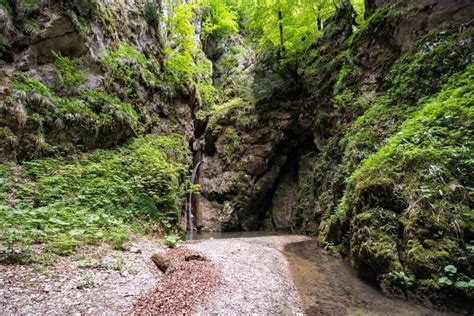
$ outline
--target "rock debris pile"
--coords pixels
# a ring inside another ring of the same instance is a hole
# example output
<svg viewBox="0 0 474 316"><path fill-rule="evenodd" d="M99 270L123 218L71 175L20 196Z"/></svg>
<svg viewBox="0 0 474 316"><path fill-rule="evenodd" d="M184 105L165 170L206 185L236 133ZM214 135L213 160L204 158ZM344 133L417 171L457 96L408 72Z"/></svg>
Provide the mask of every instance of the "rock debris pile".
<svg viewBox="0 0 474 316"><path fill-rule="evenodd" d="M210 294L216 289L221 282L216 269L212 262L205 260L189 260L190 256L195 256L196 252L191 252L183 247L166 251L166 255L171 263L173 270L168 270L161 281L158 283L156 288L138 300L135 304L131 314L133 315L154 314L162 314L167 313L180 314L192 312L194 307L198 305L202 305ZM158 254L152 255L156 259Z"/></svg>

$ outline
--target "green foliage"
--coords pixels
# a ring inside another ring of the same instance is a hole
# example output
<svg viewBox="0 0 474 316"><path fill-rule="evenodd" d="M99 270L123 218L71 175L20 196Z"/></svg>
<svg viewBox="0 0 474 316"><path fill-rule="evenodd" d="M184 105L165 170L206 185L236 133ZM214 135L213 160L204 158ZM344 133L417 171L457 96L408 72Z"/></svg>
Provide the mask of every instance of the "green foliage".
<svg viewBox="0 0 474 316"><path fill-rule="evenodd" d="M194 2L186 3L180 1L173 9L172 13L168 18L167 23L168 27L171 31L167 42L172 44L165 48L166 57L165 62L166 69L175 79L176 83L183 85L193 82L193 77L195 66L193 58L193 54L196 53L196 44L194 40L194 28L191 23L193 16L193 10L196 6Z"/></svg>
<svg viewBox="0 0 474 316"><path fill-rule="evenodd" d="M448 265L444 267L444 271L450 274L455 274L457 272L457 268L455 266L451 265Z"/></svg>
<svg viewBox="0 0 474 316"><path fill-rule="evenodd" d="M69 255L73 253L77 244L77 242L74 238L69 235L59 235L53 240L48 242L46 246L47 251L49 251L55 254L60 255ZM63 224L68 224L60 220L56 219L56 224ZM53 218L49 220L53 222L54 222L55 218Z"/></svg>
<svg viewBox="0 0 474 316"><path fill-rule="evenodd" d="M28 162L19 170L4 164L0 170L1 187L0 214L0 242L2 247L8 249L21 249L22 255L28 252L28 248L31 244L46 243L46 250L55 254L66 255L72 253L81 245L109 241L115 249L125 249L127 245L129 227L139 227L138 231L149 232L147 222L159 221L163 226L156 228L160 231L174 231L179 230L181 205L188 187L180 180L186 172L189 159L185 139L179 136L168 137L151 135L137 139L125 147L112 151L98 151L87 154L70 156L69 158L50 158ZM14 193L12 202L7 202L6 195Z"/></svg>
<svg viewBox="0 0 474 316"><path fill-rule="evenodd" d="M89 34L91 30L90 25L88 20L83 17L76 14L73 10L68 10L68 14L70 17L73 24L78 32L85 34Z"/></svg>
<svg viewBox="0 0 474 316"><path fill-rule="evenodd" d="M51 96L51 93L49 88L41 82L40 81L30 77L23 73L17 73L14 81L13 86L17 89L22 91L31 93L32 92L41 94L43 96L47 97Z"/></svg>
<svg viewBox="0 0 474 316"><path fill-rule="evenodd" d="M65 118L70 117L71 114L84 120L96 120L98 124L113 124L114 120L132 128L137 126L139 119L138 114L132 106L122 101L115 95L99 90L90 90L81 92L79 95L73 95L61 97L55 94L44 84L38 80L31 77L24 73L17 73L13 84L15 89L24 93L20 94L20 99L26 106L30 117L36 116L38 121L42 121L50 117L60 117ZM85 74L83 74L70 68L72 62L67 58L61 61L68 65L61 65L61 77L71 85L73 81L76 86L85 78ZM49 104L48 108L43 106L38 107L38 104ZM34 96L37 94L41 96L40 101Z"/></svg>
<svg viewBox="0 0 474 316"><path fill-rule="evenodd" d="M154 1L152 0L146 2L143 9L143 15L145 20L148 24L150 26L154 28L158 28L161 17L160 16L158 4Z"/></svg>
<svg viewBox="0 0 474 316"><path fill-rule="evenodd" d="M170 248L174 248L178 246L181 240L181 239L179 236L175 235L167 235L165 239L165 245Z"/></svg>
<svg viewBox="0 0 474 316"><path fill-rule="evenodd" d="M0 9L4 10L7 14L8 16L12 17L13 15L13 10L10 4L9 0L0 0Z"/></svg>
<svg viewBox="0 0 474 316"><path fill-rule="evenodd" d="M76 58L72 59L64 56L57 52L53 52L53 54L58 72L59 79L61 83L65 88L69 90L78 88L84 84L86 80L87 76L87 72L83 68L83 58Z"/></svg>
<svg viewBox="0 0 474 316"><path fill-rule="evenodd" d="M455 286L456 288L463 289L474 289L474 279L470 279L469 281L456 281Z"/></svg>
<svg viewBox="0 0 474 316"><path fill-rule="evenodd" d="M17 1L1 0L0 3L0 16L2 16L2 28L0 32L3 35L7 37L11 37L13 30L20 30L24 33L29 35L33 33L36 33L41 30L41 14L49 4L49 1L43 0L21 0Z"/></svg>
<svg viewBox="0 0 474 316"><path fill-rule="evenodd" d="M137 84L143 82L147 84L157 85L161 84L159 70L160 68L158 62L152 58L149 59L143 54L125 42L118 42L118 43L111 45L106 53L102 56L101 61L102 63L111 73L109 78L111 82L117 81L121 84L123 92L127 95L136 93L135 88Z"/></svg>
<svg viewBox="0 0 474 316"><path fill-rule="evenodd" d="M396 271L394 271L389 273L389 277L394 281L391 282L397 282L402 285L405 286L410 286L412 285L414 281L414 276L410 277L405 274L405 272L401 271L402 272Z"/></svg>
<svg viewBox="0 0 474 316"><path fill-rule="evenodd" d="M168 9L171 14L167 18L168 35L165 48L165 72L163 80L166 82L172 82L176 91L181 91L188 92L196 87L198 99L202 106L208 106L214 102L217 93L212 84L212 64L205 56L201 49L197 47L194 37L195 32L193 24L194 13L198 8L198 3L195 1L188 2L180 0L170 6Z"/></svg>
<svg viewBox="0 0 474 316"><path fill-rule="evenodd" d="M258 48L262 51L270 51L278 53L285 61L294 61L311 46L322 33L325 27L325 22L339 6L350 5L350 1L312 0L295 1L285 0L268 0L264 1L254 0L238 0L240 13L245 17L244 25L247 31L251 32L258 40ZM360 24L363 22L363 0L353 1L358 14L357 18Z"/></svg>
<svg viewBox="0 0 474 316"><path fill-rule="evenodd" d="M40 22L35 19L28 19L23 23L23 27L24 31L28 34L31 34L37 32L41 29L41 25Z"/></svg>
<svg viewBox="0 0 474 316"><path fill-rule="evenodd" d="M390 170L394 170L393 162L403 163L411 169L418 167L427 168L431 165L438 164L441 168L440 172L445 172L452 168L453 163L461 163L460 168L471 168L469 157L472 152L472 139L470 139L469 125L474 119L472 107L474 101L472 93L474 86L472 81L474 68L470 66L464 74L453 77L450 81L450 85L435 98L428 102L423 100L419 103L423 104L422 110L405 122L402 126L401 132L390 139L387 144L374 155L366 159L359 169L353 174L352 179L360 177L362 173L378 172L384 169L385 176L391 176ZM438 177L435 171L428 174ZM438 178L439 182L444 182L442 178ZM380 167L381 162L386 167Z"/></svg>
<svg viewBox="0 0 474 316"><path fill-rule="evenodd" d="M385 83L385 92L383 96L378 98L365 113L358 118L344 137L345 150L344 157L344 166L350 173L366 157L376 151L386 137L398 131L401 123L415 111L419 109L420 103L416 103L420 98L437 92L447 82L449 75L464 69L470 60L469 53L470 46L466 40L470 35L470 31L452 35L447 31L440 35L430 34L420 41L417 52L413 54L407 54L394 64Z"/></svg>
<svg viewBox="0 0 474 316"><path fill-rule="evenodd" d="M448 277L444 276L438 279L438 283L442 284L440 285L444 285L448 286L452 285L452 282Z"/></svg>
<svg viewBox="0 0 474 316"><path fill-rule="evenodd" d="M254 104L250 104L245 100L236 96L236 98L232 98L227 101L220 104L213 105L209 110L208 114L209 116L209 121L208 126L214 135L218 135L222 130L224 122L232 121L236 127L244 130L254 128L257 124L258 118L255 112ZM230 137L235 140L235 137Z"/></svg>
<svg viewBox="0 0 474 316"><path fill-rule="evenodd" d="M46 1L42 0L23 0L21 1L25 11L27 13L37 12L42 9Z"/></svg>
<svg viewBox="0 0 474 316"><path fill-rule="evenodd" d="M66 0L66 4L67 2L71 8L81 17L89 21L92 21L96 18L100 11L100 3L96 0Z"/></svg>
<svg viewBox="0 0 474 316"><path fill-rule="evenodd" d="M118 114L132 121L128 124L135 126L138 122L139 118L137 113L131 105L121 101L116 95L107 93L103 91L97 90L90 90L82 93L82 95L86 101L93 105L96 109L98 107L102 109L102 113L106 114L105 113L117 116L117 115ZM118 117L115 119L119 119Z"/></svg>
<svg viewBox="0 0 474 316"><path fill-rule="evenodd" d="M351 2L357 15L356 19L356 23L357 21L359 27L361 27L363 26L365 22L364 18L365 12L365 0L351 0Z"/></svg>
<svg viewBox="0 0 474 316"><path fill-rule="evenodd" d="M209 0L203 1L205 5L204 9L205 15L202 27L202 38L205 39L212 37L216 41L226 40L227 38L237 34L238 31L237 14L229 4L221 0Z"/></svg>
<svg viewBox="0 0 474 316"><path fill-rule="evenodd" d="M454 285L455 288L462 290L474 290L474 279L467 278L461 275L457 275L457 268L453 265L448 265L444 267L445 276L444 275L438 279L438 283L442 286L449 287Z"/></svg>
<svg viewBox="0 0 474 316"><path fill-rule="evenodd" d="M116 250L121 250L123 251L128 249L129 241L128 231L125 229L119 229L115 231L110 235L110 241L113 249Z"/></svg>

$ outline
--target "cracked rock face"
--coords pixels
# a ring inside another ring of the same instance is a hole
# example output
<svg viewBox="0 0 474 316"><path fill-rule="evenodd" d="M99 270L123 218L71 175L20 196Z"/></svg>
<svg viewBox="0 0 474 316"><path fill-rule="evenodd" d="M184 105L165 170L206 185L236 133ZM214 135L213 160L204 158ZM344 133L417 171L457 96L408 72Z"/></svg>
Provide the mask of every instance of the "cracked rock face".
<svg viewBox="0 0 474 316"><path fill-rule="evenodd" d="M298 207L298 199L296 194L298 179L289 181L287 162L290 154L296 152L307 139L313 144L308 151L317 152L323 150L330 136L338 131L331 130L331 126L336 124L328 117L324 127L314 126L314 116L317 112L331 110L318 108L326 101L310 98L299 103L301 96L297 93L290 98L292 87L289 83L271 91L271 83L285 81L279 72L257 64L262 62L257 60L250 75L253 79L252 87L255 95L272 95L268 99L264 98L255 106L258 124L250 128L240 128L238 122L251 114L240 112L220 118L219 125L221 129L216 133L206 130L201 138L199 150L202 154L202 163L198 182L201 186L202 197L197 198L196 207L198 222L197 226L204 230L239 229L259 229L263 227L266 220L270 220L272 228L289 229L294 214L290 211ZM450 20L459 21L468 20L467 16L472 15L472 6L468 0L423 0L411 4L391 27L381 28L369 38L359 38L357 44L353 49L357 51L361 65L360 90L368 94L373 91L379 91L393 62L403 54L414 49L416 41L424 34ZM339 24L340 29L332 35L330 47L322 45L322 55L337 55L342 48L341 43L352 34L352 28L344 26L348 22ZM325 82L319 82L317 76L311 74L304 79L308 90L317 90ZM390 2L389 0L366 0L369 13ZM232 142L236 143L242 151L232 152ZM315 94L318 98L326 97Z"/></svg>
<svg viewBox="0 0 474 316"><path fill-rule="evenodd" d="M0 25L5 27L1 29L0 61L0 161L20 161L40 158L57 150L66 154L77 149L84 151L113 148L122 144L131 137L150 132L167 135L177 133L183 135L189 140L193 139L194 127L192 112L196 97L190 88L181 90L172 97L165 97L161 87L142 76L136 66L134 70L133 94L126 90L120 78L111 78L118 75L105 64L103 58L120 43L125 43L148 60L160 61L162 57L160 43L142 16L131 13L144 4L140 0L124 2L106 1L113 15L113 22L105 23L102 16L88 22L85 31L74 20L74 12L69 2L43 1L41 8L28 13L20 7L13 8L14 14L7 13L0 4ZM85 81L74 87L65 87L60 74L60 70L53 52L70 59L79 58L80 69L85 75ZM14 85L18 73L46 85L48 91L44 95L39 92L19 94ZM83 95L85 91L95 91L121 100L132 108L137 115L129 115L104 100L93 100ZM64 102L77 105L86 103L87 111L83 113L75 109L59 114ZM35 28L30 29L27 23L31 20L35 21ZM54 111L54 115L47 114Z"/></svg>
<svg viewBox="0 0 474 316"><path fill-rule="evenodd" d="M211 152L203 150L202 161L198 182L201 187L202 197L197 198L195 207L196 213L196 226L205 231L234 230L254 230L262 228L277 183L283 167L287 161L287 154L296 151L299 143L305 138L303 130L293 130L297 125L295 120L291 120L295 115L277 109L268 112L263 119L269 124L262 124L257 128L247 131L238 131L240 147L246 149L238 155L229 159L229 144L226 140L227 129L224 129L214 142L216 151ZM280 207L277 212L276 221L278 229L287 228L291 217L283 214L284 210ZM206 139L203 135L202 149L206 147ZM290 203L293 207L295 203Z"/></svg>
<svg viewBox="0 0 474 316"><path fill-rule="evenodd" d="M79 57L85 55L88 51L84 38L79 34L69 18L64 16L58 16L49 22L46 28L30 46L31 51L30 58L31 65L41 65L52 61L51 51L60 52L63 56L74 57Z"/></svg>

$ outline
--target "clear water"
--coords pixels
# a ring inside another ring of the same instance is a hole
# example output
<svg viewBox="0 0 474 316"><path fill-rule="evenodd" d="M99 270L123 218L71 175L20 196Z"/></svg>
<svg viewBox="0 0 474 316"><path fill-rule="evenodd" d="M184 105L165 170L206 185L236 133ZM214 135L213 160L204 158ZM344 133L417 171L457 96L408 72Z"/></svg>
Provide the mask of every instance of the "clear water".
<svg viewBox="0 0 474 316"><path fill-rule="evenodd" d="M354 269L350 266L348 262L337 257L330 255L319 247L315 240L287 244L284 253L289 263L289 266L294 283L300 295L301 301L308 315L352 315L363 316L396 315L430 316L435 315L455 315L448 313L443 313L417 303L384 296L378 289L361 280Z"/></svg>
<svg viewBox="0 0 474 316"><path fill-rule="evenodd" d="M287 235L287 233L278 232L272 231L240 231L238 232L188 232L186 236L186 240L203 240L216 239L239 238L262 237L266 236Z"/></svg>

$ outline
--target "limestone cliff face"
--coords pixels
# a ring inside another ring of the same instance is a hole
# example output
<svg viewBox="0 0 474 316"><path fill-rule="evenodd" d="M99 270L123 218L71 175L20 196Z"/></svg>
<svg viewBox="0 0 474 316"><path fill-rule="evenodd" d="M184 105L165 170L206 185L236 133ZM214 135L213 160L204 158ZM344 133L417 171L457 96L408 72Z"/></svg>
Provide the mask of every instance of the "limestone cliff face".
<svg viewBox="0 0 474 316"><path fill-rule="evenodd" d="M200 77L210 81L212 67L214 84L222 88L222 101L205 107L196 80L184 80L167 65L165 47L173 49L180 35L173 34L161 20L148 20L145 1L60 0L31 2L0 0L0 161L23 161L118 146L135 136L148 133L185 135L194 154L194 164L201 162L198 177L201 193L195 201L195 225L198 229L211 231L272 229L307 233L318 237L323 247L347 255L363 277L378 284L387 294L448 301L458 297L461 303L473 298L472 290L474 225L472 219L472 115L467 109L472 106L473 21L474 9L470 0L428 0L414 1L366 0L366 24L357 26L354 9L343 5L326 24L323 34L296 64L282 65L274 56L255 53L239 35L218 43L199 43L200 18L194 20L196 48L190 59L208 66ZM182 68L181 60L173 67Z"/></svg>
<svg viewBox="0 0 474 316"><path fill-rule="evenodd" d="M164 75L162 37L159 30L149 25L143 14L145 1L88 1L84 2L66 1L41 1L36 3L4 1L0 6L0 24L2 28L0 36L0 96L0 160L22 160L63 153L100 148L113 148L135 135L152 132L169 134L173 132L185 134L190 140L193 132L192 108L196 99L192 87L176 87L162 79Z"/></svg>
<svg viewBox="0 0 474 316"><path fill-rule="evenodd" d="M198 227L205 230L249 230L261 228L266 215L265 211L268 207L278 178L285 167L290 156L296 156L296 152L301 151L297 146L299 142L294 139L305 139L307 131L299 129L301 121L307 119L298 111L298 107L293 100L299 93L295 77L282 70L277 69L271 60L263 60L244 69L245 74L236 74L235 77L245 78L239 85L245 85L249 91L233 96L228 103L210 114L208 126L197 144L197 150L203 154L199 180L201 187L202 197L197 200L196 211ZM239 91L240 87L235 86L226 88L230 91ZM253 94L250 98L246 93Z"/></svg>
<svg viewBox="0 0 474 316"><path fill-rule="evenodd" d="M287 178L284 171L289 156L293 157L293 163L307 165L301 161L301 153L312 153L317 155L331 136L340 132L338 120L345 120L344 125L350 124L361 113L348 113L343 117L338 116L330 104L333 97L334 79L345 63L355 66L344 80L357 80L357 90L369 95L371 91L380 91L393 63L402 55L415 51L417 41L429 32L439 30L443 23L448 22L453 25L461 25L472 18L472 8L467 1L440 1L420 1L409 4L392 1L395 13L391 15L378 12L380 18L374 17L372 23L356 33L354 43L347 43L353 32L354 19L353 12L340 12L334 19L339 25L330 24L321 40L313 46L319 55L319 59L304 58L299 67L300 75L290 75L288 70L274 70L271 60L255 60L255 64L245 69L246 84L256 91L269 96L261 98L247 109L234 109L223 114L223 118L217 122L218 130L208 128L197 146L203 155L199 182L204 196L197 203L199 225L204 229L254 229L263 226L264 219L268 219L267 224L272 222L271 215L264 215L272 207L269 201L276 190L279 177ZM391 1L367 1L368 13L372 12ZM349 46L357 60L336 60ZM327 116L320 124L314 125L313 117L322 114ZM253 120L259 124L241 127L241 120ZM239 152L230 154L232 143L242 148ZM283 228L289 229L293 224L289 218ZM292 190L290 201L298 192ZM305 167L299 168L287 167L298 171Z"/></svg>
<svg viewBox="0 0 474 316"><path fill-rule="evenodd" d="M465 158L437 158L428 154L423 162L404 164L418 159L399 149L406 158L384 161L383 155L399 146L397 136L406 133L406 139L413 138L418 150L426 150L405 127L428 113L424 97L432 97L434 104L448 95L469 73L468 65L472 62L473 8L469 1L426 0L422 1L367 1L368 22L358 30L355 26L354 13L350 8L342 7L327 25L324 34L295 68L279 68L272 58L257 58L241 72L229 76L232 83L228 87L229 101L211 113L207 127L194 148L203 155L199 179L202 195L196 204L197 226L204 230L249 230L262 228L306 232L318 236L322 246L334 251L338 250L350 258L363 277L380 285L387 294L449 301L456 296L461 304L472 298L472 291L464 287L472 276L472 255L471 251L472 221L468 215L473 200L461 198L468 195L473 183L455 169L472 174L472 169L464 170ZM452 280L460 286L446 286L437 282L447 276L444 268L452 265L459 270ZM425 176L434 165L442 169L444 186ZM465 136L469 133L464 127L454 125L448 128ZM381 173L375 178L371 164L381 165ZM447 132L439 139L449 143L451 135ZM455 193L447 183L455 183L460 192ZM472 117L460 120L472 123ZM441 150L444 145L435 145L436 150ZM432 192L428 198L423 189ZM250 88L243 92L242 85ZM442 211L435 216L433 210ZM441 161L453 161L448 165Z"/></svg>

